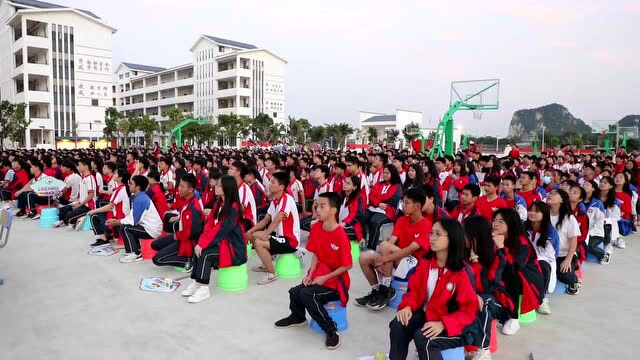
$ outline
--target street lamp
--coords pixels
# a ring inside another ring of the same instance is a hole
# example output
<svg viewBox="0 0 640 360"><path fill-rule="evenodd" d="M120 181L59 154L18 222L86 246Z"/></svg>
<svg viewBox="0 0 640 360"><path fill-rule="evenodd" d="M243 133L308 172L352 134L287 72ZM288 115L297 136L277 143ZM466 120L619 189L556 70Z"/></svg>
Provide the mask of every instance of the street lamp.
<svg viewBox="0 0 640 360"><path fill-rule="evenodd" d="M545 151L545 130L546 128L543 124L542 129L542 143L541 150L542 152Z"/></svg>

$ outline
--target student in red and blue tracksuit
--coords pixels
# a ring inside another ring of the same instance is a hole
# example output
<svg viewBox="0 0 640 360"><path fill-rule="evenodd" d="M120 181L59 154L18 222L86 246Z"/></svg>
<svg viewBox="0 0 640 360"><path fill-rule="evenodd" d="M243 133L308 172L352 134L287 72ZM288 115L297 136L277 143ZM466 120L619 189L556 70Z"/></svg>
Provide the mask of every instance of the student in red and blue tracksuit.
<svg viewBox="0 0 640 360"><path fill-rule="evenodd" d="M364 196L360 190L361 189L360 178L354 174L345 178L342 185L343 189L341 196L343 200L339 213L339 223L345 230L350 241L354 241L359 242L363 236L363 230L360 222L365 210L366 200L362 197Z"/></svg>

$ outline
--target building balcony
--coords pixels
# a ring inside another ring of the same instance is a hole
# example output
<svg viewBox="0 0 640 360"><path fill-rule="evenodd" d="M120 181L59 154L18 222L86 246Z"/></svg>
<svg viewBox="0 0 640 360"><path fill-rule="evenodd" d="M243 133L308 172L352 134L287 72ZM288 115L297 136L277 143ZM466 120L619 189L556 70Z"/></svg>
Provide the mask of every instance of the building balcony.
<svg viewBox="0 0 640 360"><path fill-rule="evenodd" d="M52 74L52 68L51 66L46 64L42 64L26 63L21 66L24 73L36 75L40 75L50 77ZM18 68L15 69L18 70Z"/></svg>
<svg viewBox="0 0 640 360"><path fill-rule="evenodd" d="M215 79L219 79L217 80L228 78L241 77L245 77L250 78L252 73L251 70L242 68L235 68L233 69L225 70L217 72L215 76Z"/></svg>
<svg viewBox="0 0 640 360"><path fill-rule="evenodd" d="M12 47L13 45L13 51L15 52L24 48L25 44L25 37L23 36L13 42Z"/></svg>
<svg viewBox="0 0 640 360"><path fill-rule="evenodd" d="M34 102L45 103L51 103L52 96L50 91L26 91L25 100L30 103Z"/></svg>
<svg viewBox="0 0 640 360"><path fill-rule="evenodd" d="M220 115L226 115L235 114L241 116L246 116L251 117L252 113L251 108L249 107L230 107L228 108L221 108L217 109L217 114Z"/></svg>
<svg viewBox="0 0 640 360"><path fill-rule="evenodd" d="M24 45L29 46L46 49L50 48L51 44L51 40L47 37L28 35L27 36L23 36L20 40L24 39Z"/></svg>

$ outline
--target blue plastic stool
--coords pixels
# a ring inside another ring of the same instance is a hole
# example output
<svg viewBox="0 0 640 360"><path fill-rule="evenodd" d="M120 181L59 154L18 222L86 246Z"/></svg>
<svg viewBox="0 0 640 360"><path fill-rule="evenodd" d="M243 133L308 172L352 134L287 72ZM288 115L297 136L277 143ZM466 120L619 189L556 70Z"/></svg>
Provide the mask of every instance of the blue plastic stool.
<svg viewBox="0 0 640 360"><path fill-rule="evenodd" d="M52 228L54 223L58 221L59 221L58 209L56 208L45 208L41 210L40 225L41 228Z"/></svg>
<svg viewBox="0 0 640 360"><path fill-rule="evenodd" d="M342 307L341 302L339 301L333 301L325 304L324 306L330 316L336 324L337 329L340 333L348 328L347 314L346 307ZM311 329L319 333L324 333L324 332L313 318L310 323Z"/></svg>
<svg viewBox="0 0 640 360"><path fill-rule="evenodd" d="M81 230L82 231L91 231L92 229L91 216L87 215L84 221L83 226Z"/></svg>
<svg viewBox="0 0 640 360"><path fill-rule="evenodd" d="M567 288L566 284L563 283L559 281L557 281L556 284L553 294L557 295L561 295L566 294L566 288Z"/></svg>
<svg viewBox="0 0 640 360"><path fill-rule="evenodd" d="M586 260L590 262L592 262L599 263L600 261L601 260L594 255L589 252L587 252L587 256ZM598 246L598 248L602 249L604 252L604 243L600 243Z"/></svg>
<svg viewBox="0 0 640 360"><path fill-rule="evenodd" d="M464 347L460 346L462 347L452 348L441 351L441 353L443 360L464 360L465 358Z"/></svg>
<svg viewBox="0 0 640 360"><path fill-rule="evenodd" d="M388 305L390 308L397 309L402 300L402 298L407 291L408 287L408 283L407 281L394 278L394 279L391 283L391 288L395 289L396 293L394 298L390 301Z"/></svg>

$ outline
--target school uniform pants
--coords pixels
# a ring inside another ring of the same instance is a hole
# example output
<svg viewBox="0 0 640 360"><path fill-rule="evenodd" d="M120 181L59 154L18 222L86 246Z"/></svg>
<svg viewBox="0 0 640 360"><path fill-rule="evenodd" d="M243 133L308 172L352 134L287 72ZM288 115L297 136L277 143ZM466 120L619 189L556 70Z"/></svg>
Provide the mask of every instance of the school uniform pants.
<svg viewBox="0 0 640 360"><path fill-rule="evenodd" d="M344 229L346 233L349 240L352 241L360 242L361 239L357 239L357 235L353 227L348 225L346 225Z"/></svg>
<svg viewBox="0 0 640 360"><path fill-rule="evenodd" d="M421 330L425 323L425 314L423 310L414 312L406 327L395 318L390 322L390 343L389 360L403 360L407 358L409 343L413 340L418 352L418 356L420 360L442 360L441 351L452 348L463 346L462 338L459 336L448 336L445 330L440 334L435 337L431 338L426 337Z"/></svg>
<svg viewBox="0 0 640 360"><path fill-rule="evenodd" d="M25 212L28 207L31 212L36 212L36 205L46 205L48 202L48 198L39 196L33 192L23 192L18 197L17 207L21 210Z"/></svg>
<svg viewBox="0 0 640 360"><path fill-rule="evenodd" d="M595 236L589 236L587 251L601 260L604 255L605 251L598 246L602 243L604 246L605 250L608 244L609 245L611 241L611 234L612 224L604 224L605 237Z"/></svg>
<svg viewBox="0 0 640 360"><path fill-rule="evenodd" d="M543 277L545 294L549 292L548 291L552 269L550 264L546 261L542 260L539 260L539 264L541 268Z"/></svg>
<svg viewBox="0 0 640 360"><path fill-rule="evenodd" d="M106 234L107 238L116 238L119 236L119 232L120 226L114 226L110 229L106 224L107 216L106 218L106 213L100 213L98 214L91 215L89 219L90 219L92 226L93 231L96 236Z"/></svg>
<svg viewBox="0 0 640 360"><path fill-rule="evenodd" d="M12 195L10 190L6 189L0 189L0 199L3 201L8 201L12 200Z"/></svg>
<svg viewBox="0 0 640 360"><path fill-rule="evenodd" d="M75 224L79 218L85 215L90 209L85 205L80 206L75 209L74 210L72 205L67 205L59 209L59 215L61 220L66 224Z"/></svg>
<svg viewBox="0 0 640 360"><path fill-rule="evenodd" d="M152 259L154 264L158 266L165 266L163 265L184 267L185 265L190 259L189 257L179 256L179 242L175 239L173 234L169 234L154 241L150 244L153 250L157 251L157 254Z"/></svg>
<svg viewBox="0 0 640 360"><path fill-rule="evenodd" d="M392 223L392 221L384 214L367 210L364 217L365 226L367 226L368 234L367 247L370 249L375 250L377 246L380 241L380 230L384 224Z"/></svg>
<svg viewBox="0 0 640 360"><path fill-rule="evenodd" d="M338 292L330 288L318 285L311 285L307 286L300 284L289 289L291 316L295 319L301 321L306 320L305 311L309 313L310 317L317 322L320 327L325 333L329 334L337 331L336 324L330 316L324 306L328 302L340 300L340 296Z"/></svg>
<svg viewBox="0 0 640 360"><path fill-rule="evenodd" d="M565 259L567 257L559 257L556 259L557 265L557 277L559 281L567 285L572 286L577 283L578 279L575 272L577 268L577 258L578 257L574 256L571 263L570 270L564 274L561 270L561 264Z"/></svg>
<svg viewBox="0 0 640 360"><path fill-rule="evenodd" d="M219 268L219 247L216 243L216 245L211 245L207 248L202 250L201 256L196 256L195 251L193 255L192 262L194 264L191 276L197 283L204 284L209 284L210 280L211 270Z"/></svg>
<svg viewBox="0 0 640 360"><path fill-rule="evenodd" d="M142 225L133 225L125 224L127 225L122 225L121 230L123 238L125 245L125 249L126 253L133 253L140 254L140 239L149 239L154 238L150 235L149 235Z"/></svg>
<svg viewBox="0 0 640 360"><path fill-rule="evenodd" d="M168 212L164 214L163 219L163 230L167 233L175 234L178 230L179 225L179 221L170 222L169 219L170 219L176 216L180 216L180 215L173 212Z"/></svg>
<svg viewBox="0 0 640 360"><path fill-rule="evenodd" d="M300 220L300 229L305 231L309 232L311 227L311 223L313 219L311 215L307 215Z"/></svg>
<svg viewBox="0 0 640 360"><path fill-rule="evenodd" d="M268 206L265 206L265 207L257 209L257 221L259 222L263 220L266 215L268 210Z"/></svg>

